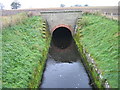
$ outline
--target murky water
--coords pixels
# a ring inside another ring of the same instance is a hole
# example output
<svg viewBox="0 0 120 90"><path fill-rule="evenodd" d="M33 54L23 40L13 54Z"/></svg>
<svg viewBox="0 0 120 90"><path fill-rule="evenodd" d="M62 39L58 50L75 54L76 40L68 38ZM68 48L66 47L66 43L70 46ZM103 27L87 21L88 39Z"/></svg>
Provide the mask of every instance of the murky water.
<svg viewBox="0 0 120 90"><path fill-rule="evenodd" d="M53 42L51 43L51 47L49 53L48 59L46 63L46 67L44 73L41 86L39 87L42 88L91 88L92 90L92 86L90 84L90 80L82 63L81 60L80 56L77 50L73 39L71 43L66 49L61 49L55 46Z"/></svg>
<svg viewBox="0 0 120 90"><path fill-rule="evenodd" d="M59 63L57 62L53 59L49 59L47 62L47 66L45 71L44 74L43 81L41 87L42 88L91 88L91 86L89 84L89 79L87 74L81 62L77 61L72 63L65 63L59 62Z"/></svg>

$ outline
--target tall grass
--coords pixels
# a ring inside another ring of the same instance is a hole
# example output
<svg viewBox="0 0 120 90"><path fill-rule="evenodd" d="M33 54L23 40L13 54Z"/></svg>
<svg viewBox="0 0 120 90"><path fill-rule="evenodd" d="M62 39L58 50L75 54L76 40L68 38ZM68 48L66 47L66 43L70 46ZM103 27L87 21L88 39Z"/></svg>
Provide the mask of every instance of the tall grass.
<svg viewBox="0 0 120 90"><path fill-rule="evenodd" d="M17 24L23 22L21 21L27 18L27 14L25 13L19 13L19 14L7 16L0 16L0 20L2 23L2 28L3 28Z"/></svg>

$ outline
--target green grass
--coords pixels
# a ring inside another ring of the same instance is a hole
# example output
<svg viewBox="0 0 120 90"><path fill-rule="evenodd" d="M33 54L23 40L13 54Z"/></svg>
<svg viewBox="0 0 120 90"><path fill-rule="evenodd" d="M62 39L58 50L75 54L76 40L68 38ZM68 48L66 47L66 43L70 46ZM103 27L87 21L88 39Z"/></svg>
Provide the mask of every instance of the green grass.
<svg viewBox="0 0 120 90"><path fill-rule="evenodd" d="M82 20L79 20L78 23L78 27L77 34L75 34L79 36L79 42L82 43L83 47L85 48L87 52L89 52L94 59L98 67L102 72L103 77L106 79L112 88L117 88L118 86L118 54L118 37L120 37L120 35L118 31L118 21L108 19L102 16L92 15L83 15L83 16Z"/></svg>
<svg viewBox="0 0 120 90"><path fill-rule="evenodd" d="M36 82L32 85L37 84L39 84L41 76L40 76L42 72L41 66L45 66L43 65L42 65L45 61L47 54L50 40L48 39L47 39L46 35L44 22L41 17L37 16L33 16L33 17L26 19L21 23L17 25L9 27L6 28L2 30L2 84L4 88L26 88L30 87L32 81ZM38 81L34 81L34 78L37 77ZM31 87L37 87L38 85L34 86ZM38 74L36 73L39 72ZM38 69L39 67L39 71ZM35 76L36 74L37 76Z"/></svg>

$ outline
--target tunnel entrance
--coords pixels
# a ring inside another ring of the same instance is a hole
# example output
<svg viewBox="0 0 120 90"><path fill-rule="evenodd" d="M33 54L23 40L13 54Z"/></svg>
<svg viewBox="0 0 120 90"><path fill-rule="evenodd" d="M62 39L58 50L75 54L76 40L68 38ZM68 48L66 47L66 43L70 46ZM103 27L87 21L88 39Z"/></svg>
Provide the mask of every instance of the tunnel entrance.
<svg viewBox="0 0 120 90"><path fill-rule="evenodd" d="M40 88L88 88L92 89L91 82L85 69L82 63L82 59L77 49L77 47L73 38L71 34L71 33L70 29L64 27L60 27L56 29L55 28L52 34L52 38L51 43L49 50L48 56L46 64L46 66L43 77L42 82L40 86Z"/></svg>
<svg viewBox="0 0 120 90"><path fill-rule="evenodd" d="M54 58L54 60L58 61L67 62L72 62L76 60L77 60L77 56L79 56L77 52L77 50L74 39L73 40L72 34L70 30L71 29L69 29L66 27L59 27L55 29L54 30L52 34L52 38L51 43L49 50L49 54ZM70 57L65 57L68 56Z"/></svg>
<svg viewBox="0 0 120 90"><path fill-rule="evenodd" d="M64 49L70 46L73 38L72 37L71 31L67 28L63 27L60 27L54 30L52 35L52 39L54 46L60 49Z"/></svg>

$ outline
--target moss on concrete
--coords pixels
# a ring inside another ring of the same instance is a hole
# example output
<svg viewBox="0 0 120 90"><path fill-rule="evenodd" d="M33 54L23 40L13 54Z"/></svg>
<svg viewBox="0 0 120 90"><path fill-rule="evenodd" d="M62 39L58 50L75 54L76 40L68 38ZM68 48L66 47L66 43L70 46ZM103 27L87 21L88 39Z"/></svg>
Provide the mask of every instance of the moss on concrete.
<svg viewBox="0 0 120 90"><path fill-rule="evenodd" d="M82 61L86 69L91 80L91 84L96 88L96 87L99 88L103 88L103 86L101 82L101 81L98 80L98 75L96 71L94 70L92 65L90 65L92 64L88 62L86 55L83 51L83 45L81 45L80 41L79 43L79 38L80 38L78 34L77 36L78 32L74 37L77 47L78 47L78 51L79 51L82 57Z"/></svg>
<svg viewBox="0 0 120 90"><path fill-rule="evenodd" d="M82 16L84 17L80 20L78 20L78 24L77 25L78 27L76 31L77 31L74 38L78 47L79 47L79 50L83 57L84 58L87 56L83 55L83 48L85 49L87 53L89 53L92 58L93 58L95 63L96 63L96 66L100 71L103 77L102 81L98 79L97 80L98 73L97 73L93 70L94 71L89 70L91 73L94 79L94 81L99 88L106 87L102 84L105 83L107 79L107 81L111 88L118 88L118 71L119 73L118 66L118 39L119 35L118 26L118 22L115 20L108 19L102 16L93 15L89 14L85 15ZM88 64L87 64L89 68L90 67L92 66L89 62ZM86 61L86 59L84 60ZM84 62L86 63L88 62Z"/></svg>

